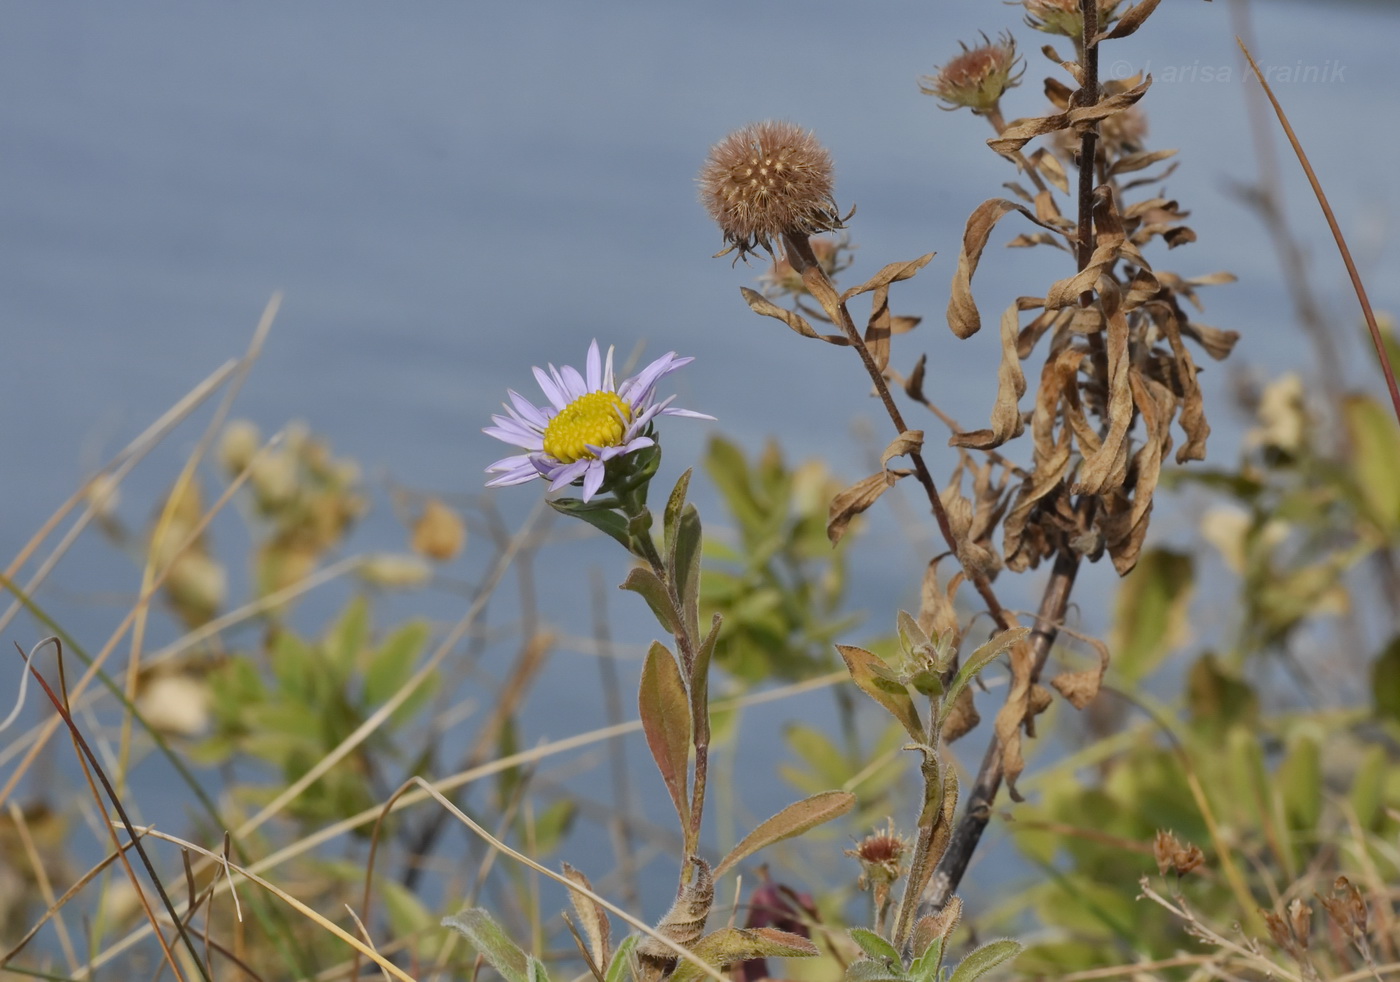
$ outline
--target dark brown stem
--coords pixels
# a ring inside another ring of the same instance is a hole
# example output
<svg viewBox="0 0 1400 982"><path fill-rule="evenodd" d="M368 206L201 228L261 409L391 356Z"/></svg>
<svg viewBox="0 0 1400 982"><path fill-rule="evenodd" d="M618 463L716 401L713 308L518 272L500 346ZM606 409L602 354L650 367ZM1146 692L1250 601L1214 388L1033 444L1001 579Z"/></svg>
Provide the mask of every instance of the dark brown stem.
<svg viewBox="0 0 1400 982"><path fill-rule="evenodd" d="M991 816L991 810L1003 778L1001 745L995 736L989 745L967 799L963 815L919 907L918 917L940 910L956 891ZM1068 606L1070 595L1080 564L1080 557L1074 553L1059 553L1041 602L1030 638L1032 664L1031 681L1038 679L1051 650Z"/></svg>
<svg viewBox="0 0 1400 982"><path fill-rule="evenodd" d="M993 806L1004 776L1001 742L993 736L966 801L964 812L919 907L919 916L942 909L956 891L991 816ZM1031 647L1030 683L1038 680L1064 618L1082 557L1064 549L1058 552L1036 616L1035 626L1028 642ZM1095 179L1097 133L1092 128L1081 136L1078 194L1077 267L1082 272L1091 261L1095 245L1092 208ZM1098 0L1081 0L1084 33L1079 47L1083 72L1080 105L1093 105L1099 100L1098 49L1092 40L1098 32ZM1096 504L1095 499L1080 500L1077 510L1085 527L1091 526ZM1092 291L1079 298L1085 307L1093 303ZM1098 341L1097 351L1102 351L1102 338L1093 334L1089 342Z"/></svg>
<svg viewBox="0 0 1400 982"><path fill-rule="evenodd" d="M808 290L845 335L850 345L858 354L890 419L900 434L909 431L904 419L894 401L883 373L857 330L847 308L812 252L808 236L800 233L789 233L784 235L788 261L801 276ZM925 490L941 533L951 552L960 559L959 544L951 525L934 480L921 454L916 450L907 454L914 468L916 478ZM968 579L972 583L998 627L1004 630L1014 625L992 591L990 583L980 571L964 566Z"/></svg>

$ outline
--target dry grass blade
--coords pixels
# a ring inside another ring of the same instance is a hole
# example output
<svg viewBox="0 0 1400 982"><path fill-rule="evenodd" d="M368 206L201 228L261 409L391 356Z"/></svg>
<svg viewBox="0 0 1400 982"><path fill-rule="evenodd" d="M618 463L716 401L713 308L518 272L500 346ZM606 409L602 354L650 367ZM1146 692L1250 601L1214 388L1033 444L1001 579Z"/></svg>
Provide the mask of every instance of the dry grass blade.
<svg viewBox="0 0 1400 982"><path fill-rule="evenodd" d="M215 853L191 842L148 826L134 830L143 836L167 841L202 855L209 862L219 864L270 892L326 931L332 934L371 960L382 969L403 982L417 982L413 978L373 949L288 893L248 869L228 860L227 856ZM96 968L95 962L89 969Z"/></svg>
<svg viewBox="0 0 1400 982"><path fill-rule="evenodd" d="M1400 422L1400 392L1384 341L1360 276L1335 216L1313 168L1280 103L1243 40L1236 36L1237 42L1274 109L1281 126L1301 165L1323 212L1358 298L1388 389L1396 417Z"/></svg>

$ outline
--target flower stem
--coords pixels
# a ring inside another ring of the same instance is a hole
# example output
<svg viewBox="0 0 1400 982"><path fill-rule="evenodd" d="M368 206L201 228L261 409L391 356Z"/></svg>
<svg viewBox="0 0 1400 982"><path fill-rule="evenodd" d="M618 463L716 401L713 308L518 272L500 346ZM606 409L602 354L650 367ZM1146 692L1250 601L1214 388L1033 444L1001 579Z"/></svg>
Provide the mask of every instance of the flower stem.
<svg viewBox="0 0 1400 982"><path fill-rule="evenodd" d="M789 262L800 274L808 290L821 305L834 324L840 327L850 345L858 354L890 419L900 435L909 430L891 394L885 377L855 326L847 308L814 255L807 235L800 233L785 233L784 238ZM916 477L925 490L941 533L951 552L961 560L957 538L953 531L935 482L920 452L911 450L908 455L914 467ZM990 583L982 572L964 565L966 575L981 597L994 621L1003 630L1015 625L992 591Z"/></svg>

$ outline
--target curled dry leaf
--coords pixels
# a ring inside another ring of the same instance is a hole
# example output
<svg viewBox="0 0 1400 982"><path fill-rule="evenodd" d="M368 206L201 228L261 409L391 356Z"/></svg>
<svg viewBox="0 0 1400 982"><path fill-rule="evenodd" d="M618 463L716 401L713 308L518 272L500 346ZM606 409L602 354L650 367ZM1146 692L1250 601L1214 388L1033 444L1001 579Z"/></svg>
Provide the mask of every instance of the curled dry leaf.
<svg viewBox="0 0 1400 982"><path fill-rule="evenodd" d="M1006 127L999 136L987 141L992 149L1005 155L1013 154L1034 138L1065 129L1086 127L1121 112L1141 99L1151 84L1151 75L1142 82L1122 92L1107 96L1091 106L1077 107L1048 116L1015 120Z"/></svg>
<svg viewBox="0 0 1400 982"><path fill-rule="evenodd" d="M846 532L851 521L866 510L899 479L913 472L907 469L891 470L886 466L892 457L918 452L922 445L923 431L911 430L901 434L887 446L881 458L882 470L843 490L834 497L829 506L827 530L828 539L833 545L839 542Z"/></svg>
<svg viewBox="0 0 1400 982"><path fill-rule="evenodd" d="M1104 40L1122 38L1128 36L1138 30L1159 4L1161 0L1140 0L1142 1L1130 7L1122 13L1116 23L1108 30L1100 33L1092 40L1096 44Z"/></svg>
<svg viewBox="0 0 1400 982"><path fill-rule="evenodd" d="M1019 313L1023 304L1039 306L1039 302L1031 298L1021 298L1005 310L1001 320L1001 340L1002 354L998 369L998 386L996 399L991 416L991 428L958 434L950 439L950 445L979 449L992 449L1019 435L1024 430L1019 405L1019 398L1025 393L1026 383L1018 355Z"/></svg>
<svg viewBox="0 0 1400 982"><path fill-rule="evenodd" d="M843 335L821 334L815 331L802 315L774 304L756 290L741 286L741 293L749 307L756 313L780 320L796 332L805 337L822 340L835 345L845 345L849 343Z"/></svg>
<svg viewBox="0 0 1400 982"><path fill-rule="evenodd" d="M570 890L570 899L588 940L589 952L597 966L606 967L611 959L610 921L605 910L595 901L581 892ZM585 874L564 862L562 867L564 878L591 891L593 887Z"/></svg>
<svg viewBox="0 0 1400 982"><path fill-rule="evenodd" d="M951 288L947 316L949 327L958 338L965 339L976 333L981 327L980 317L971 290L972 280L992 230L1003 217L1012 212L1018 212L1034 223L1054 232L1053 228L1045 224L1024 207L1006 199L989 199L977 207L969 217L965 227L962 247Z"/></svg>

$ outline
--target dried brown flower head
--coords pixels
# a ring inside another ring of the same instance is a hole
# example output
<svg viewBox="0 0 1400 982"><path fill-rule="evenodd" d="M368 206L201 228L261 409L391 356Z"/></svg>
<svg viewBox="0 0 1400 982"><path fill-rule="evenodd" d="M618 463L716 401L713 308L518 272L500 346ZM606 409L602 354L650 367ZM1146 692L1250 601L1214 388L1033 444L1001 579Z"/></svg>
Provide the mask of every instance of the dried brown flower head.
<svg viewBox="0 0 1400 982"><path fill-rule="evenodd" d="M699 177L701 201L722 230L727 247L720 256L737 247L740 259L760 248L772 255L772 243L787 233L809 235L844 228L833 197L833 169L830 154L809 131L786 121L764 121L736 130L713 147Z"/></svg>
<svg viewBox="0 0 1400 982"><path fill-rule="evenodd" d="M1034 29L1078 39L1082 38L1084 25L1080 0L1023 0L1023 5L1026 9L1026 23ZM1116 18L1116 11L1122 0L1098 0L1098 26L1101 31Z"/></svg>
<svg viewBox="0 0 1400 982"><path fill-rule="evenodd" d="M1025 67L1018 56L1013 38L1008 34L1001 35L996 43L982 34L983 44L973 49L960 42L962 53L940 68L935 75L921 77L919 82L922 93L934 96L946 104L941 107L950 110L966 107L980 114L996 108L1003 93L1018 84Z"/></svg>
<svg viewBox="0 0 1400 982"><path fill-rule="evenodd" d="M1153 843L1153 852L1159 871L1163 876L1170 869L1174 869L1179 877L1204 865L1204 855L1197 845L1180 842L1172 832L1165 830L1158 830Z"/></svg>
<svg viewBox="0 0 1400 982"><path fill-rule="evenodd" d="M909 847L909 842L895 830L892 820L887 820L886 829L876 830L859 841L854 849L843 850L845 854L857 859L862 869L859 885L861 889L869 889L871 885L886 886L897 880L903 873L903 858Z"/></svg>

